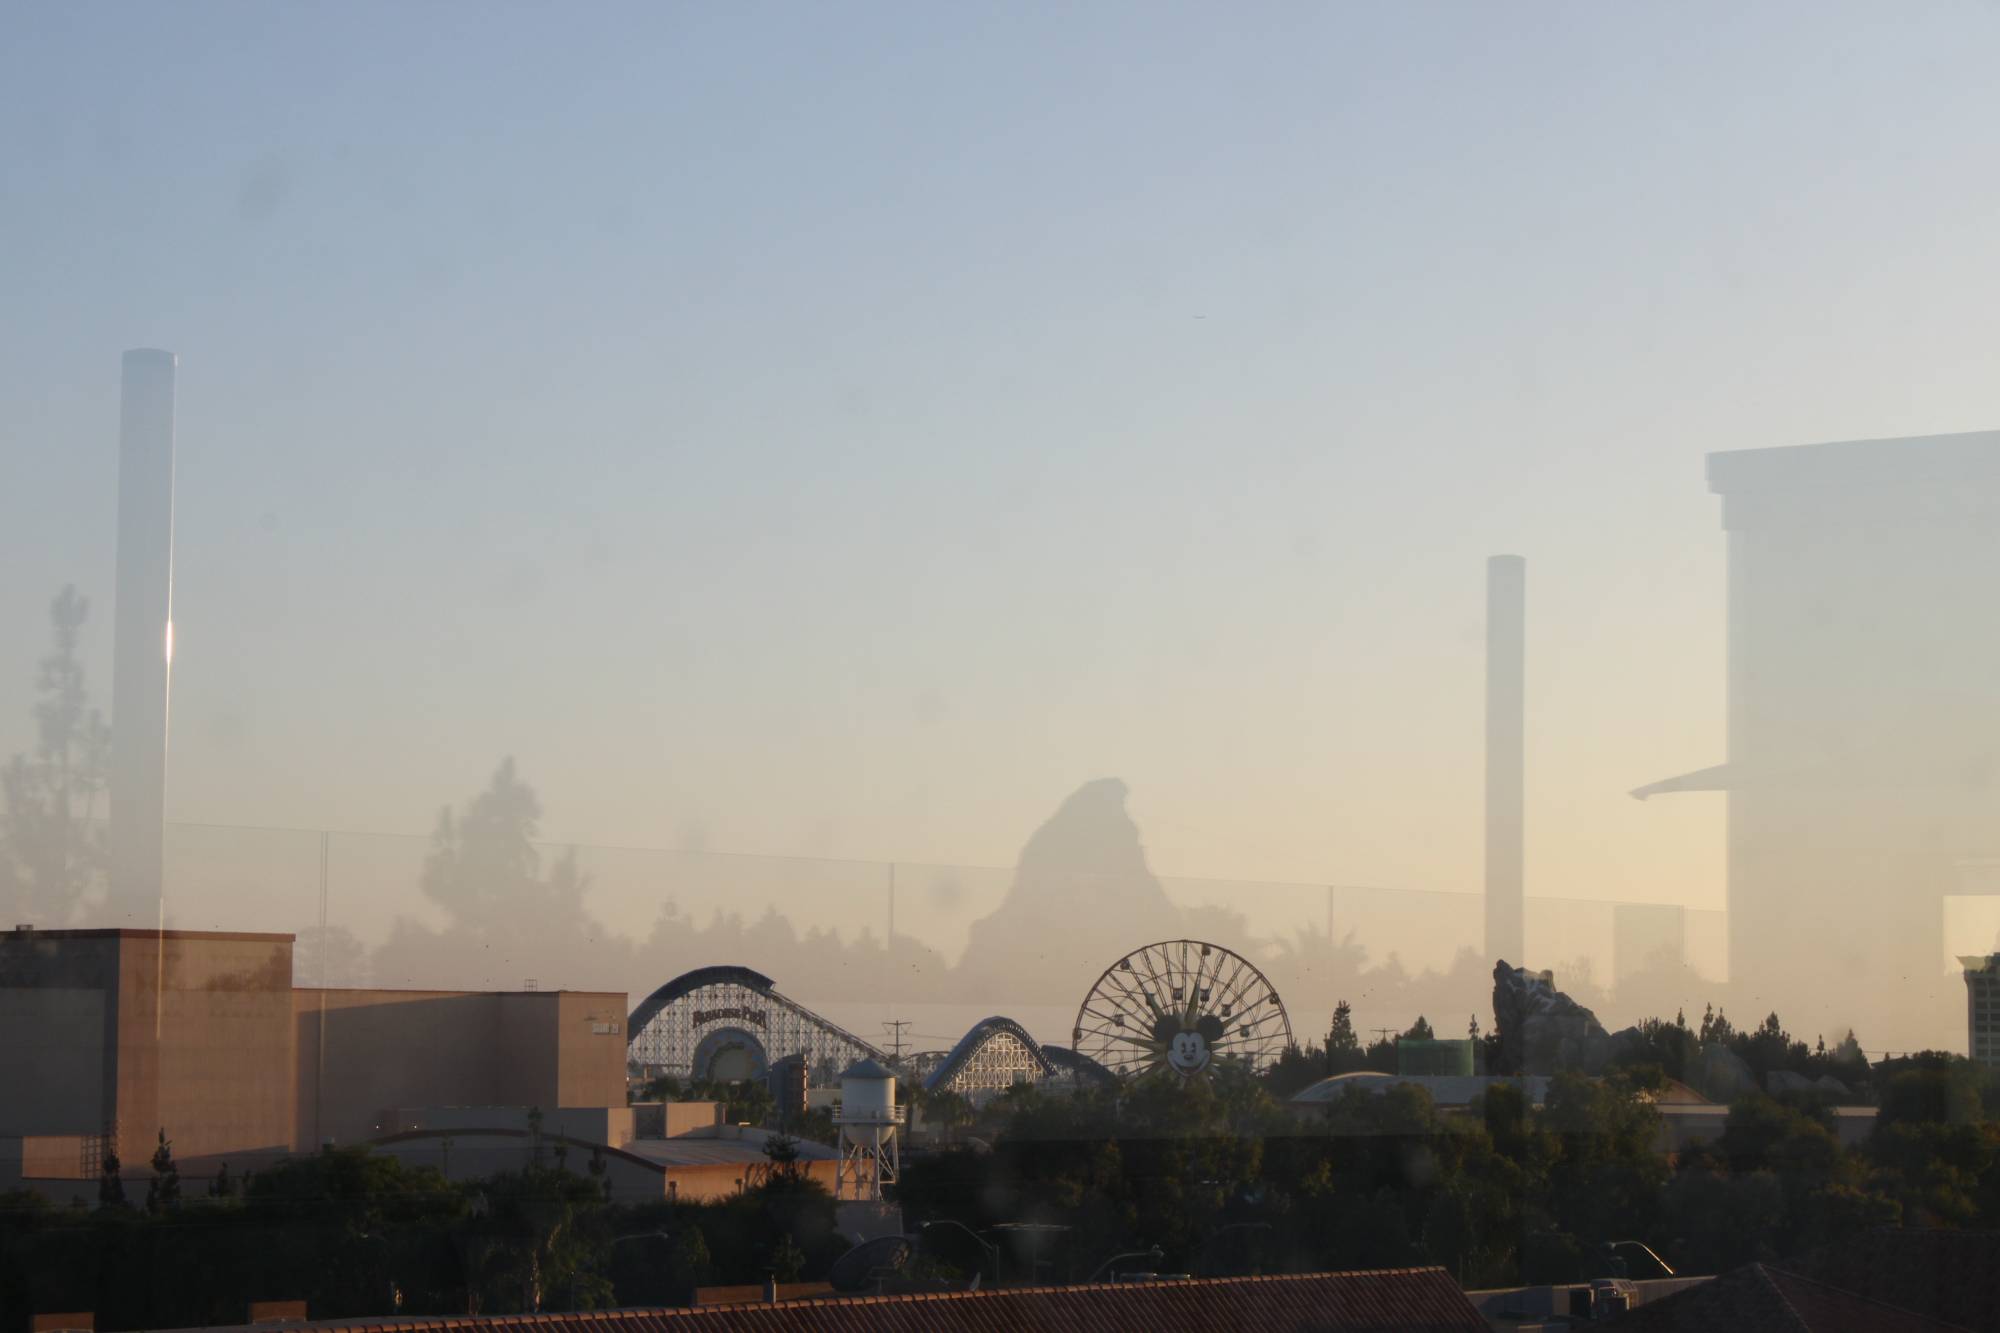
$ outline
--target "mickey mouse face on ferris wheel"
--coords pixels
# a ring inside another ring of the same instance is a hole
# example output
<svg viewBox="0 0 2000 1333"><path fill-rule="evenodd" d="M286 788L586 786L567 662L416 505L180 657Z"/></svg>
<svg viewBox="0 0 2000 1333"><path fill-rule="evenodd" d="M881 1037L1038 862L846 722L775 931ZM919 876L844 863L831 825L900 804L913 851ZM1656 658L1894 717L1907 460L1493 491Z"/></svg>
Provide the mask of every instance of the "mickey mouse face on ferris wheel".
<svg viewBox="0 0 2000 1333"><path fill-rule="evenodd" d="M1154 1039L1162 1047L1167 1065L1186 1077L1202 1072L1212 1061L1215 1048L1225 1034L1225 1024L1213 1015L1203 1015L1190 1023L1176 1015L1163 1015L1155 1025Z"/></svg>

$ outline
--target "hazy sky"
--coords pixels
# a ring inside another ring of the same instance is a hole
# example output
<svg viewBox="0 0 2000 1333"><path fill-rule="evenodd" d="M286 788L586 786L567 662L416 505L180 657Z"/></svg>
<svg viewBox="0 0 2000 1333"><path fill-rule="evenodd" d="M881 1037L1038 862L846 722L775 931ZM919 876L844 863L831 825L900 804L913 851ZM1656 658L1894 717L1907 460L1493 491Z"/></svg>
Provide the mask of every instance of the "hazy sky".
<svg viewBox="0 0 2000 1333"><path fill-rule="evenodd" d="M1479 882L1482 561L1504 549L1530 561L1530 893L1721 902L1721 798L1630 802L1627 788L1722 759L1723 541L1701 471L1705 451L2000 425L1999 6L1814 3L1797 5L715 6L12 5L0 54L0 641L0 753L23 748L44 603L67 580L94 598L93 679L107 701L119 351L154 344L181 354L172 819L419 832L514 753L559 837L611 843L1002 864L1078 782L1120 775L1160 872L1471 889Z"/></svg>

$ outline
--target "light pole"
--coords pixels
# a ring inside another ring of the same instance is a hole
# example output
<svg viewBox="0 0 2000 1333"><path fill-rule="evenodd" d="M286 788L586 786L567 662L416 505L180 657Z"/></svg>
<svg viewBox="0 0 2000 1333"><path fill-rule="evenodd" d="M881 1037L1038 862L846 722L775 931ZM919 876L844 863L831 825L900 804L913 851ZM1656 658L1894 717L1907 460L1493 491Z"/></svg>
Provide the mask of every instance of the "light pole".
<svg viewBox="0 0 2000 1333"><path fill-rule="evenodd" d="M649 1231L623 1234L611 1238L607 1243L607 1248L626 1241L649 1239L671 1240L671 1234L662 1228Z"/></svg>
<svg viewBox="0 0 2000 1333"><path fill-rule="evenodd" d="M992 1255L995 1274L995 1288L1002 1286L1001 1250L997 1245L984 1240L980 1234L964 1224L952 1219L940 1219L920 1224L920 1230L926 1232L935 1227L944 1226L952 1227L967 1234L976 1243Z"/></svg>
<svg viewBox="0 0 2000 1333"><path fill-rule="evenodd" d="M1649 1246L1643 1242L1635 1240L1615 1240L1603 1242L1603 1248L1615 1258L1618 1247L1630 1246L1642 1251L1670 1277L1676 1276L1674 1268L1669 1264Z"/></svg>
<svg viewBox="0 0 2000 1333"><path fill-rule="evenodd" d="M1150 1258L1156 1265L1164 1259L1164 1252L1156 1245L1144 1251L1138 1251L1116 1254L1107 1259L1091 1275L1086 1284L1095 1283L1105 1270L1121 1260L1132 1258Z"/></svg>
<svg viewBox="0 0 2000 1333"><path fill-rule="evenodd" d="M385 1270L392 1268L395 1256L389 1239L386 1235L375 1232L361 1231L354 1233L359 1239L371 1241L380 1247L385 1261ZM400 1313L403 1303L403 1293L390 1270L388 1274L388 1295L391 1314Z"/></svg>
<svg viewBox="0 0 2000 1333"><path fill-rule="evenodd" d="M662 1228L649 1231L622 1234L609 1239L604 1246L604 1253L608 1256L610 1252L622 1243L655 1239L670 1242L672 1238L671 1234ZM574 1276L572 1274L572 1298L573 1296Z"/></svg>
<svg viewBox="0 0 2000 1333"><path fill-rule="evenodd" d="M1034 1285L1041 1281L1041 1272L1044 1265L1041 1260L1041 1242L1045 1236L1072 1231L1072 1227L1062 1224L1010 1222L997 1224L989 1230L1005 1235L1011 1239L1026 1235L1030 1240L1030 1270L1029 1285Z"/></svg>

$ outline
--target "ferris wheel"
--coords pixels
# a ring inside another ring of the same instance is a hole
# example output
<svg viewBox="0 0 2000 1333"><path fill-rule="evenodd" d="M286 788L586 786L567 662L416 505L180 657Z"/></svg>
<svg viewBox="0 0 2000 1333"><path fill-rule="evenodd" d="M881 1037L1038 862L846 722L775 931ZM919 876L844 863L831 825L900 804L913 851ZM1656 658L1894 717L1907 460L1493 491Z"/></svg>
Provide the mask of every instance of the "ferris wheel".
<svg viewBox="0 0 2000 1333"><path fill-rule="evenodd" d="M1127 1075L1167 1068L1187 1078L1204 1074L1221 1062L1234 1062L1254 1071L1273 1061L1291 1042L1290 1022L1280 998L1266 977L1246 958L1220 945L1185 939L1150 944L1122 958L1103 973L1081 1003L1073 1032L1074 1049L1117 1075Z"/></svg>

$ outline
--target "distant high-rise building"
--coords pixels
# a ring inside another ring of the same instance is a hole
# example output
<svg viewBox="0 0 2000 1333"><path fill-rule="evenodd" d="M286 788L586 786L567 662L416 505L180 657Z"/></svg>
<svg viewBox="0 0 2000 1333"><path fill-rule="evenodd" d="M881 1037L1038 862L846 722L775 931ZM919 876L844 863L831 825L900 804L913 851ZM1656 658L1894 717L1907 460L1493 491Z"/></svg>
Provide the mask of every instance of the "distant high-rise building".
<svg viewBox="0 0 2000 1333"><path fill-rule="evenodd" d="M1967 1054L1974 1062L2000 1068L2000 955L1960 956L1967 993Z"/></svg>
<svg viewBox="0 0 2000 1333"><path fill-rule="evenodd" d="M1964 860L2000 850L2000 614L2000 431L1717 453L1707 459L1710 488L1720 495L1728 546L1727 762L1633 792L1726 791L1730 982L1746 1011L1776 1008L1799 1029L1865 1022L1896 1043L1937 1040L1950 1009L1942 908Z"/></svg>
<svg viewBox="0 0 2000 1333"><path fill-rule="evenodd" d="M108 917L113 925L154 920L160 908L172 642L171 618L175 399L177 360L172 352L138 348L123 355L114 626L112 761L109 788L110 846Z"/></svg>
<svg viewBox="0 0 2000 1333"><path fill-rule="evenodd" d="M1487 607L1485 821L1485 951L1487 959L1525 966L1524 853L1525 560L1517 555L1495 555L1488 560Z"/></svg>

